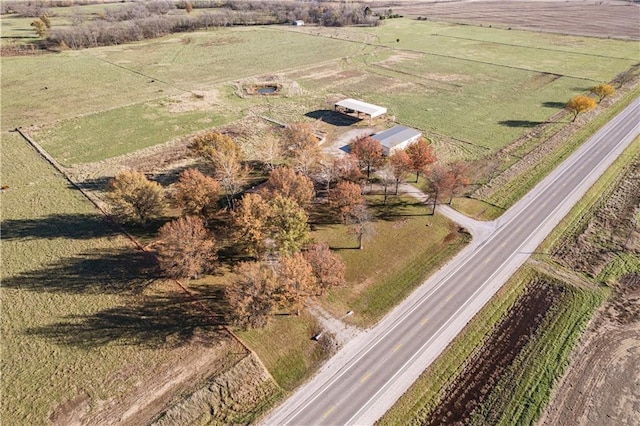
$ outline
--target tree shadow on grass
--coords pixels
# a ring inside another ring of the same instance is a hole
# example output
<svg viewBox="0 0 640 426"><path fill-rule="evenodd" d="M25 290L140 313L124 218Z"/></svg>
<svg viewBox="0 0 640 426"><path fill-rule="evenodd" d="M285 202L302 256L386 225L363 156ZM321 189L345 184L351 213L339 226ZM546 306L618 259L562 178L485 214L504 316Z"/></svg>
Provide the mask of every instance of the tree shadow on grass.
<svg viewBox="0 0 640 426"><path fill-rule="evenodd" d="M155 259L152 254L129 248L111 249L96 250L68 257L61 258L41 269L24 272L14 276L3 279L2 286L9 288L15 288L32 291L44 292L78 294L139 294L149 285L157 279L159 273Z"/></svg>
<svg viewBox="0 0 640 426"><path fill-rule="evenodd" d="M223 326L226 313L224 309L214 310L212 315L204 312L189 296L177 292L161 296L146 296L136 303L107 309L88 316L78 315L68 316L59 322L28 329L25 334L46 338L58 344L88 349L109 344L132 345L150 348L175 348L196 340L203 345L212 345L224 336L229 336ZM217 305L224 307L225 303L220 288L212 287L206 298L220 301Z"/></svg>
<svg viewBox="0 0 640 426"><path fill-rule="evenodd" d="M566 102L561 102L551 101L547 101L549 102L544 102L543 101L542 106L549 108L564 109L566 106Z"/></svg>
<svg viewBox="0 0 640 426"><path fill-rule="evenodd" d="M103 216L96 214L55 214L46 217L34 219L13 219L3 220L0 224L2 231L1 239L5 240L22 239L50 239L59 238L80 240L98 238L114 235L118 233L117 229L106 221Z"/></svg>
<svg viewBox="0 0 640 426"><path fill-rule="evenodd" d="M543 121L538 121L516 120L505 120L499 122L499 124L506 127L519 128L533 128L542 124L547 123Z"/></svg>

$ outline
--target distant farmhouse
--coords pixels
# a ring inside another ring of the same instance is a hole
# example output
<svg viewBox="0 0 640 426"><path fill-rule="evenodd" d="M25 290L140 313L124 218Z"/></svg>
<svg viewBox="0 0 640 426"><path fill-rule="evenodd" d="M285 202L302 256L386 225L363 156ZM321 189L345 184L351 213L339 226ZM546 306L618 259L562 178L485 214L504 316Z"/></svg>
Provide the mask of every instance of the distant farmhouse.
<svg viewBox="0 0 640 426"><path fill-rule="evenodd" d="M374 118L381 116L387 113L387 108L371 104L361 101L353 99L345 99L334 104L334 110L346 114L355 114L359 119L361 114L368 116L370 121Z"/></svg>
<svg viewBox="0 0 640 426"><path fill-rule="evenodd" d="M392 128L372 136L372 138L380 142L385 156L391 156L396 150L400 150L404 149L411 144L418 141L422 134L417 130L407 127L398 125Z"/></svg>

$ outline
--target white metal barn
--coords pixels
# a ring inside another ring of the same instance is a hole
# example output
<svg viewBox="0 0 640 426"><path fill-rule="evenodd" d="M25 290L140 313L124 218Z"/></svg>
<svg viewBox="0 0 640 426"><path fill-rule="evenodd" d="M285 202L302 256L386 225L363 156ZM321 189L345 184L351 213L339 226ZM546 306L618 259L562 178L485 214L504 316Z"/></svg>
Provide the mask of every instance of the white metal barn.
<svg viewBox="0 0 640 426"><path fill-rule="evenodd" d="M393 154L394 151L404 149L411 144L418 141L422 134L417 130L404 126L397 126L372 136L372 138L380 142L385 156L389 156Z"/></svg>
<svg viewBox="0 0 640 426"><path fill-rule="evenodd" d="M353 99L346 99L335 103L334 108L337 111L347 114L351 114L355 113L358 118L361 114L363 114L371 119L381 116L387 113L387 108Z"/></svg>

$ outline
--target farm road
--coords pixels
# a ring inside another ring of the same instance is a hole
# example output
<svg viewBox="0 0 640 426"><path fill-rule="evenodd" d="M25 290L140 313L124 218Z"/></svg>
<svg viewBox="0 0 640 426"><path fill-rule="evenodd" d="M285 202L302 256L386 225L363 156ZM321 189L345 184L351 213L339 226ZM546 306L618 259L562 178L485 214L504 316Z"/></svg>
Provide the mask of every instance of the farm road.
<svg viewBox="0 0 640 426"><path fill-rule="evenodd" d="M640 97L601 129L555 170L495 222L496 228L484 242L467 246L460 254L428 280L375 327L359 335L348 343L309 381L263 422L270 425L333 424L372 424L385 413L509 278L525 262L544 239L640 132Z"/></svg>

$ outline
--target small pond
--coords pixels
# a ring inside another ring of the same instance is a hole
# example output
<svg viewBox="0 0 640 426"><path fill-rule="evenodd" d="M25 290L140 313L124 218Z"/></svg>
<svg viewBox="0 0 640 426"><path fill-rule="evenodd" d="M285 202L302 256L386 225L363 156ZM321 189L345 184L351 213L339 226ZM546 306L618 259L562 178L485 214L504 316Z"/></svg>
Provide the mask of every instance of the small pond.
<svg viewBox="0 0 640 426"><path fill-rule="evenodd" d="M274 86L264 86L262 87L258 87L256 90L258 94L272 94L278 91L278 87Z"/></svg>

